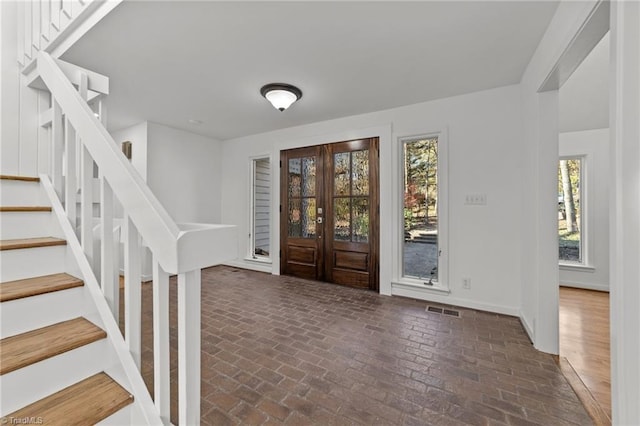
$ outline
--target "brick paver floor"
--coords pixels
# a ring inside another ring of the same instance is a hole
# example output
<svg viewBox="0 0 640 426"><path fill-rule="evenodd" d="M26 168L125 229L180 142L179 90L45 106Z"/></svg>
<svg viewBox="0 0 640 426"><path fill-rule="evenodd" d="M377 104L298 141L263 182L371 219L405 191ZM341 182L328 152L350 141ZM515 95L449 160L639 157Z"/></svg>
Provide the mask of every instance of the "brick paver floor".
<svg viewBox="0 0 640 426"><path fill-rule="evenodd" d="M552 356L536 351L530 343L517 318L460 308L460 318L425 311L428 303L329 284L220 266L202 271L202 424L219 426L235 424L338 425L502 425L588 425L591 420L557 367ZM152 285L143 284L143 376L151 390L153 381L153 358L151 297ZM172 422L177 425L177 376L176 285L171 278Z"/></svg>

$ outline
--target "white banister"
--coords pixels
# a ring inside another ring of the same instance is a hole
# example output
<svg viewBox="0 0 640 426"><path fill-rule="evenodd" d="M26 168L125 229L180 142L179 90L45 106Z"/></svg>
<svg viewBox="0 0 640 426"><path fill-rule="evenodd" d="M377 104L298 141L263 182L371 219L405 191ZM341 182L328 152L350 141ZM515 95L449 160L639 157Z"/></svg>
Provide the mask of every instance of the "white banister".
<svg viewBox="0 0 640 426"><path fill-rule="evenodd" d="M178 264L177 241L180 235L180 230L128 160L124 156L111 136L94 115L92 111L65 77L64 74L49 55L41 53L36 64L41 77L81 136L84 144L93 158L100 161L99 166L125 210L131 217L141 235L165 270L170 273L178 273Z"/></svg>
<svg viewBox="0 0 640 426"><path fill-rule="evenodd" d="M135 362L139 369L141 369L141 269L140 264L141 260L139 235L137 230L130 217L125 216L124 221L124 250L125 312L125 339Z"/></svg>
<svg viewBox="0 0 640 426"><path fill-rule="evenodd" d="M153 255L153 303L155 408L164 423L170 423L169 274L178 274L178 330L179 416L180 424L200 424L200 311L201 269L235 257L236 235L234 227L222 225L175 223L128 160L105 128L106 109L102 99L108 91L108 79L63 62L54 60L47 52L40 52L36 63L40 84L50 91L52 96L51 111L42 111L40 122L42 127L51 126L52 155L59 155L63 149L54 148L64 143L63 161L52 159L51 175L55 176L60 168L56 164L64 164L65 178L65 214L75 229L78 185L81 190L80 240L85 264L97 268L97 253L93 253L93 182L94 166L98 166L100 214L100 270L92 272L101 278L102 296L113 317L108 320L118 320L119 302L119 241L124 243L124 261L125 337L123 342L131 357L128 362L141 370L141 250L143 241ZM90 100L98 103L98 119L87 102L91 87L92 75L97 75L93 85L101 90ZM114 202L120 201L124 215L122 228L114 230ZM78 92L71 83L69 75L78 82ZM54 176L54 182L62 179Z"/></svg>
<svg viewBox="0 0 640 426"><path fill-rule="evenodd" d="M169 300L169 276L154 258L153 263L153 324L154 346L154 396L155 404L159 411L161 419L168 424L170 423L170 365Z"/></svg>
<svg viewBox="0 0 640 426"><path fill-rule="evenodd" d="M178 275L178 371L179 393L178 401L179 409L179 424L186 425L195 425L200 423L200 386L201 382L200 367L200 351L201 343L200 338L201 322L201 270L195 270Z"/></svg>

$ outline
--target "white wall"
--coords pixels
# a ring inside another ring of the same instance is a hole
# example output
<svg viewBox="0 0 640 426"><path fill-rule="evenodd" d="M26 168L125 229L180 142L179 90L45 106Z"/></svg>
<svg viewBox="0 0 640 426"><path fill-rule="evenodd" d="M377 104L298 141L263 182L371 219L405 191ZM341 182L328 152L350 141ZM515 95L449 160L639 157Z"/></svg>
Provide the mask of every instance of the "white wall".
<svg viewBox="0 0 640 426"><path fill-rule="evenodd" d="M221 213L221 191L220 187L222 162L220 141L155 123L147 122L147 184L174 220L179 223L193 222L206 223L220 223Z"/></svg>
<svg viewBox="0 0 640 426"><path fill-rule="evenodd" d="M380 136L380 250L380 281L382 294L392 294L391 282L399 280L400 214L401 210L399 152L398 137L448 130L449 161L449 259L450 295L419 288L411 296L517 315L520 311L520 244L522 227L529 226L520 219L520 194L525 191L519 174L526 160L522 154L523 144L519 85L500 88L461 96L292 128L230 140L223 142L223 205L222 222L239 226L239 235L249 235L249 171L250 157L269 154L276 160L281 149L374 136ZM273 161L272 229L279 230L279 176L278 161ZM467 206L463 205L465 194L486 193L487 206ZM273 232L273 273L279 274L279 234ZM248 253L248 239L241 239L238 252L242 258ZM462 276L472 277L472 289L461 289ZM251 263L238 259L235 264L252 267Z"/></svg>
<svg viewBox="0 0 640 426"><path fill-rule="evenodd" d="M148 156L147 152L148 138L148 122L142 122L135 125L115 131L110 131L111 135L117 144L121 147L121 144L126 141L130 141L132 145L131 163L145 181L147 180L147 168Z"/></svg>
<svg viewBox="0 0 640 426"><path fill-rule="evenodd" d="M0 169L3 174L19 174L19 121L19 72L17 62L17 2L0 2L0 41L1 45L0 56L0 144L1 152Z"/></svg>
<svg viewBox="0 0 640 426"><path fill-rule="evenodd" d="M536 348L545 352L557 354L559 350L558 329L559 274L557 244L557 193L558 129L559 103L557 90L541 93L539 90L595 7L596 1L579 2L560 2L555 14L523 75L521 83L525 150L522 154L528 159L522 170L525 187L531 189L529 196L523 198L520 217L526 225L523 229L521 282L522 288L522 321Z"/></svg>
<svg viewBox="0 0 640 426"><path fill-rule="evenodd" d="M566 132L605 128L609 128L609 77L610 37L606 34L562 86L559 92L559 128L560 132Z"/></svg>
<svg viewBox="0 0 640 426"><path fill-rule="evenodd" d="M583 170L584 181L583 188L586 202L582 208L582 214L586 220L583 224L583 238L587 243L586 258L587 262L586 267L560 266L559 276L561 285L605 291L609 290L609 128L603 129L561 133L559 141L559 153L560 157L575 156L580 156L584 157Z"/></svg>

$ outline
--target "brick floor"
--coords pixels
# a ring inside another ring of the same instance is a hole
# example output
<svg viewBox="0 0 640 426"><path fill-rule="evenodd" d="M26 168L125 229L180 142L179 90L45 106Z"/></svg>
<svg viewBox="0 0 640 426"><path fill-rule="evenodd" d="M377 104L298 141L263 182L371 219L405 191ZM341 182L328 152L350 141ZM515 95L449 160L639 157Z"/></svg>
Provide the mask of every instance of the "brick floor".
<svg viewBox="0 0 640 426"><path fill-rule="evenodd" d="M222 266L202 271L202 389L201 418L203 425L310 425L462 425L586 425L592 422L551 357L533 349L517 318L460 308L461 318L426 311L426 303L398 297L387 297L371 292L289 277L282 277ZM151 297L152 285L143 284L143 375L151 391L153 387L153 357ZM172 422L177 425L177 347L175 278L171 278Z"/></svg>

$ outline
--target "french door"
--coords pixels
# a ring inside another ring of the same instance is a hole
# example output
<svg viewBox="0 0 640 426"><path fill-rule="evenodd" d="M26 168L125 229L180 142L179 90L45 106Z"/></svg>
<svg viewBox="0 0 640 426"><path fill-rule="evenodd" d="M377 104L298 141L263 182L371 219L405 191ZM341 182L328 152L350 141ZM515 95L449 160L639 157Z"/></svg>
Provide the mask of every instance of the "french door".
<svg viewBox="0 0 640 426"><path fill-rule="evenodd" d="M379 284L378 269L379 201L379 175L378 138L370 138L281 151L281 220L280 230L281 252L281 274L290 275L378 291Z"/></svg>

